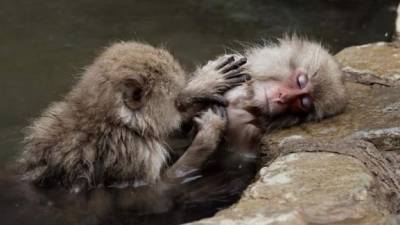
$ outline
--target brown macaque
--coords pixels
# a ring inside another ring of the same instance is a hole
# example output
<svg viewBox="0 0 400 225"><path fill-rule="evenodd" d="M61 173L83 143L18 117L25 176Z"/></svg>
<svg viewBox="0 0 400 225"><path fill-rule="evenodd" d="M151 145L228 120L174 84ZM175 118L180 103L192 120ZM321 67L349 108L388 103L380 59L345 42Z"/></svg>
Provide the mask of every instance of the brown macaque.
<svg viewBox="0 0 400 225"><path fill-rule="evenodd" d="M169 151L166 140L171 132L179 127L182 120L187 120L210 102L224 104L221 94L231 88L239 85L248 79L248 75L237 69L247 61L243 59L226 58L213 68L208 68L203 78L201 68L186 86L185 74L180 65L166 50L135 42L121 42L109 47L88 67L78 82L62 100L54 103L26 130L25 146L19 161L23 171L23 178L41 186L56 185L64 186L76 192L102 185L108 186L120 182L146 183L148 184L157 183L166 167ZM203 120L213 116L210 110L209 116L205 115ZM215 136L219 138L220 134L215 130ZM216 126L215 120L211 126ZM199 78L202 84L198 85ZM197 120L202 124L201 119Z"/></svg>

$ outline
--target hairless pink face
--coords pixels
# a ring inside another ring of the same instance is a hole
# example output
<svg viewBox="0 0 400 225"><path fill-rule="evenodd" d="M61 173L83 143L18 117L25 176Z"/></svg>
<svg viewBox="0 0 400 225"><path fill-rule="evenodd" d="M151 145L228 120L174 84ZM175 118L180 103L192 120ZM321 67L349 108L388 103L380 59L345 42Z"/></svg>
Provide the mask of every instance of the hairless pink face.
<svg viewBox="0 0 400 225"><path fill-rule="evenodd" d="M261 105L265 105L267 111L270 116L274 116L282 114L286 112L293 112L306 113L310 112L313 106L313 99L311 95L311 88L312 86L309 80L308 74L304 73L302 69L296 69L292 74L287 80L282 81L274 80L260 81L256 81L252 84L254 92L254 100L258 102L260 106Z"/></svg>

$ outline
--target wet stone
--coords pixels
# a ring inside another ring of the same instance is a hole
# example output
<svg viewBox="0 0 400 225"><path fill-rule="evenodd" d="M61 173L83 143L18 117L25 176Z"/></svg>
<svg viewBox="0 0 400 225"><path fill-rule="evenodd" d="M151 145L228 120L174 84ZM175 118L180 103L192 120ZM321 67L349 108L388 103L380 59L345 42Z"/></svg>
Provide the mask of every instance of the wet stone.
<svg viewBox="0 0 400 225"><path fill-rule="evenodd" d="M220 212L214 217L197 222L192 224L239 224L300 224L369 224L373 225L386 224L394 224L394 217L388 216L390 212L379 207L371 190L375 189L376 183L374 177L360 161L351 157L329 153L295 153L278 158L269 166L262 169L258 180L248 188L240 202L231 208Z"/></svg>
<svg viewBox="0 0 400 225"><path fill-rule="evenodd" d="M370 129L359 131L353 134L352 138L362 139L371 142L379 149L383 151L400 151L400 127L395 127L391 128L375 129Z"/></svg>
<svg viewBox="0 0 400 225"><path fill-rule="evenodd" d="M335 56L342 65L344 70L350 78L365 82L371 84L380 84L390 86L400 86L400 48L394 44L382 42L369 44L358 46L350 47L343 50Z"/></svg>

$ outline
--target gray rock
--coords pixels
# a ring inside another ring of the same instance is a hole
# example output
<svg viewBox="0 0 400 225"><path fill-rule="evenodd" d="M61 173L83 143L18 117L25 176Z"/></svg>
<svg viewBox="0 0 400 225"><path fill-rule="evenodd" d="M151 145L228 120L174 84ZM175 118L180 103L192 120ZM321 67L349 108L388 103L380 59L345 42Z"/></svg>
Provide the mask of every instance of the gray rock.
<svg viewBox="0 0 400 225"><path fill-rule="evenodd" d="M259 178L246 192L239 203L227 210L222 211L212 218L203 220L192 224L233 224L246 224L250 225L259 224L289 225L318 224L369 224L373 225L386 224L394 224L386 209L380 208L373 196L377 184L373 176L359 160L349 157L331 153L295 153L278 158L270 165L261 169Z"/></svg>
<svg viewBox="0 0 400 225"><path fill-rule="evenodd" d="M386 86L400 86L400 52L397 46L390 43L378 42L380 43L369 44L347 48L338 53L336 57L341 64L349 79L367 84L380 84Z"/></svg>
<svg viewBox="0 0 400 225"><path fill-rule="evenodd" d="M400 127L389 127L391 128L373 129L361 130L350 136L353 138L358 139L362 139L368 141L372 143L379 149L383 151L400 151Z"/></svg>

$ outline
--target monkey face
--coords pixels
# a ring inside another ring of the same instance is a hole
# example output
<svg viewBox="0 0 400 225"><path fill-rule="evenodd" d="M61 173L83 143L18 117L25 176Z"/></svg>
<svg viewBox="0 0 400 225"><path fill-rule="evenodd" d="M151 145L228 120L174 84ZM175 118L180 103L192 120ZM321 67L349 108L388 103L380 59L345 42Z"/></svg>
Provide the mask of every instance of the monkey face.
<svg viewBox="0 0 400 225"><path fill-rule="evenodd" d="M270 80L268 81L255 81L252 86L254 94L254 101L264 104L264 111L271 117L283 114L287 112L296 113L307 113L311 111L313 107L313 99L311 89L311 83L308 79L307 74L299 70L289 77L289 79L285 81Z"/></svg>
<svg viewBox="0 0 400 225"><path fill-rule="evenodd" d="M180 115L174 104L179 91L183 88L182 82L180 80L176 80L170 75L161 73L168 73L168 71L161 71L158 78L160 80L152 80L148 77L144 76L130 76L130 78L124 79L121 81L121 85L119 85L119 110L118 114L124 124L130 127L143 135L149 134L153 135L161 135L169 133L171 129L177 128L180 120Z"/></svg>
<svg viewBox="0 0 400 225"><path fill-rule="evenodd" d="M277 128L290 126L302 121L318 120L330 116L334 115L342 111L346 103L346 98L344 85L341 71L339 66L330 54L318 44L299 39L295 37L280 40L278 44L273 44L262 47L257 47L249 50L246 54L248 60L247 69L253 80L249 82L245 85L231 90L226 95L232 109L227 111L234 120L241 121L245 123L251 123L261 128L269 130ZM243 110L239 113L238 108Z"/></svg>
<svg viewBox="0 0 400 225"><path fill-rule="evenodd" d="M247 67L253 79L259 81L255 83L255 91L257 101L261 101L264 90L268 103L270 116L276 117L285 114L291 114L290 117L296 117L302 120L317 120L340 113L346 104L346 98L342 72L338 64L330 54L319 44L300 39L296 37L282 39L276 44L271 44L266 46L253 48L246 53L248 61Z"/></svg>
<svg viewBox="0 0 400 225"><path fill-rule="evenodd" d="M180 118L180 115L175 106L175 100L178 94L185 84L185 74L179 63L166 50L135 42L121 42L113 45L100 55L92 66L88 68L88 73L85 74L81 83L85 86L85 92L79 94L79 99L89 99L88 96L91 96L92 101L91 105L97 105L96 114L104 111L106 115L95 115L104 118L113 123L122 125L128 127L140 135L159 136L165 135L178 126Z"/></svg>
<svg viewBox="0 0 400 225"><path fill-rule="evenodd" d="M282 114L291 113L307 114L313 109L313 98L311 89L312 85L307 76L302 70L297 70L286 81L281 81L273 79L269 80L255 80L247 85L246 91L243 91L244 88L238 88L227 93L226 97L233 103L240 105L256 116L255 113L257 112L261 113L265 117L273 118Z"/></svg>

